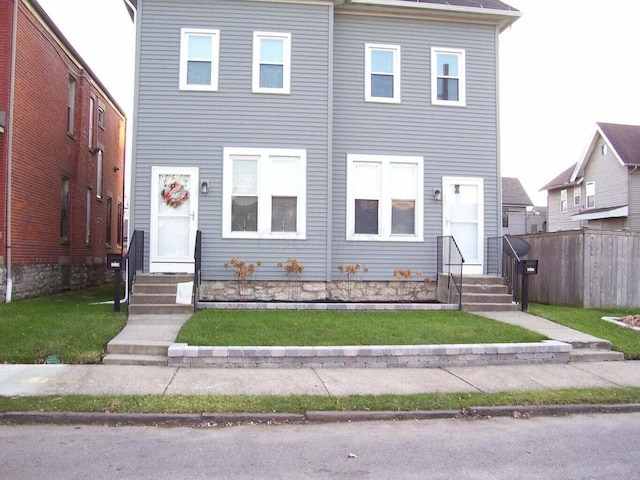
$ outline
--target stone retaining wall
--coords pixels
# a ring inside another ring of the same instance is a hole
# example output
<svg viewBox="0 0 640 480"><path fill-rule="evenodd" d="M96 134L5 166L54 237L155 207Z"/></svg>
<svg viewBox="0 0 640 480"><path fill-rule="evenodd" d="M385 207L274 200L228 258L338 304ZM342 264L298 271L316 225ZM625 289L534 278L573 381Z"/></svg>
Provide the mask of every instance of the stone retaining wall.
<svg viewBox="0 0 640 480"><path fill-rule="evenodd" d="M211 281L203 280L199 290L199 300L205 302L226 302L247 301L270 302L278 301L315 302L333 301L344 302L432 302L436 300L436 282L418 281L344 281L330 282L308 281L284 281L252 280L243 282L239 281Z"/></svg>
<svg viewBox="0 0 640 480"><path fill-rule="evenodd" d="M109 278L113 279L113 272L107 272L105 264L78 264L64 263L58 264L14 265L12 269L13 284L12 293L12 299L19 299L47 295L67 290L74 290L105 283Z"/></svg>
<svg viewBox="0 0 640 480"><path fill-rule="evenodd" d="M538 343L522 343L454 345L376 346L297 347L215 347L193 346L182 343L173 344L168 350L168 365L172 367L261 368L402 368L406 367L421 368L492 365L548 363L568 363L572 346L566 343L549 340Z"/></svg>

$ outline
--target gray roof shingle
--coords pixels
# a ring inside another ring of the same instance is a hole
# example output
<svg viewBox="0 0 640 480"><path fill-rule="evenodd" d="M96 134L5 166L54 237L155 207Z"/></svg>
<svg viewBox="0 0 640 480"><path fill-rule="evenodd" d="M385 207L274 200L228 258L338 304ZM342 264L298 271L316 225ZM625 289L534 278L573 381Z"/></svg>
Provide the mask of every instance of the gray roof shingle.
<svg viewBox="0 0 640 480"><path fill-rule="evenodd" d="M522 206L533 206L533 204L518 178L508 177L502 177L502 201L503 205Z"/></svg>
<svg viewBox="0 0 640 480"><path fill-rule="evenodd" d="M578 163L575 163L572 165L548 183L539 190L541 191L554 189L569 185L571 185L571 178L574 171Z"/></svg>
<svg viewBox="0 0 640 480"><path fill-rule="evenodd" d="M640 165L640 126L606 123L598 122L597 124L600 130L603 134L610 145L615 151L624 165Z"/></svg>
<svg viewBox="0 0 640 480"><path fill-rule="evenodd" d="M473 8L479 8L500 10L513 11L518 11L518 10L499 0L401 0L403 1L434 4L454 6Z"/></svg>

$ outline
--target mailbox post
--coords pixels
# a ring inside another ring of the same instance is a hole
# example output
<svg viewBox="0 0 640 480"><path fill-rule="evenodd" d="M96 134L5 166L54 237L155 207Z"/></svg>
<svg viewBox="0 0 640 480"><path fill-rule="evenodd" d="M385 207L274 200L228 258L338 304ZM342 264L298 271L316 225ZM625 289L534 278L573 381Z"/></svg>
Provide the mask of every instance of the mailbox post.
<svg viewBox="0 0 640 480"><path fill-rule="evenodd" d="M114 271L114 312L120 312L120 291L121 273L123 260L123 256L120 254L107 254L107 268Z"/></svg>
<svg viewBox="0 0 640 480"><path fill-rule="evenodd" d="M528 288L528 277L531 275L536 275L538 270L538 260L520 260L518 264L518 272L522 277L522 311L526 311L528 308L528 299L529 295Z"/></svg>

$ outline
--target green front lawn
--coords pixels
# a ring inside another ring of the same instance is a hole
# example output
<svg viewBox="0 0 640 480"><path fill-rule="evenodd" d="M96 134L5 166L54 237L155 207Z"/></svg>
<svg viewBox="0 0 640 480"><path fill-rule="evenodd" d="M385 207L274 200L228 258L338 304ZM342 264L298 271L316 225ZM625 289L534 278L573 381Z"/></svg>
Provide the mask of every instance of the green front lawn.
<svg viewBox="0 0 640 480"><path fill-rule="evenodd" d="M615 310L589 309L560 306L536 304L530 304L528 313L552 320L557 323L611 342L614 350L623 352L626 360L640 360L640 331L622 327L602 320L602 316L620 317L639 312L636 310L632 311L620 309Z"/></svg>
<svg viewBox="0 0 640 480"><path fill-rule="evenodd" d="M379 311L375 312L335 311L242 311L204 310L196 313L183 327L176 341L201 346L299 346L365 345L461 344L478 343L538 342L546 338L536 333L465 312L453 311Z"/></svg>
<svg viewBox="0 0 640 480"><path fill-rule="evenodd" d="M96 303L113 299L113 284L24 300L15 300L7 304L0 304L0 363L43 363L47 355L58 355L63 363L98 363L102 358L106 345L126 324L126 305L122 305L122 312L115 313L113 304L92 305Z"/></svg>

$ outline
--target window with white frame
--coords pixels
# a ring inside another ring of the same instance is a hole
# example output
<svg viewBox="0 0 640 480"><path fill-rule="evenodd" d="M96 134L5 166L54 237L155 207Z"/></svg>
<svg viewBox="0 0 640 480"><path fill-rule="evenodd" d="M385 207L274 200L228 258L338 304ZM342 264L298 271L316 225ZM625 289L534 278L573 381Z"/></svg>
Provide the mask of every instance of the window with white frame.
<svg viewBox="0 0 640 480"><path fill-rule="evenodd" d="M575 185L577 186L574 186L573 194L574 202L574 206L580 206L581 204L581 186L579 185Z"/></svg>
<svg viewBox="0 0 640 480"><path fill-rule="evenodd" d="M304 239L306 235L306 150L277 149L225 148L223 164L223 238L265 238Z"/></svg>
<svg viewBox="0 0 640 480"><path fill-rule="evenodd" d="M218 91L219 40L220 34L219 30L203 29L194 29L182 28L181 34L179 86L180 90Z"/></svg>
<svg viewBox="0 0 640 480"><path fill-rule="evenodd" d="M365 44L365 100L373 102L400 103L401 99L400 80L401 63L400 56L400 46L391 45Z"/></svg>
<svg viewBox="0 0 640 480"><path fill-rule="evenodd" d="M465 50L459 49L443 48L431 47L431 75L432 103L439 105L466 106L466 101Z"/></svg>
<svg viewBox="0 0 640 480"><path fill-rule="evenodd" d="M562 189L560 193L560 211L562 212L566 212L567 210L567 191L566 189Z"/></svg>
<svg viewBox="0 0 640 480"><path fill-rule="evenodd" d="M67 132L73 135L75 131L74 129L75 117L75 110L76 88L77 79L70 75L68 79L68 95L67 118Z"/></svg>
<svg viewBox="0 0 640 480"><path fill-rule="evenodd" d="M96 100L92 95L89 100L89 106L88 129L88 147L92 152L94 148L94 139L96 135L94 130L95 110L95 106Z"/></svg>
<svg viewBox="0 0 640 480"><path fill-rule="evenodd" d="M586 185L586 208L588 209L595 208L595 182L587 182Z"/></svg>
<svg viewBox="0 0 640 480"><path fill-rule="evenodd" d="M291 33L254 32L253 49L252 92L257 93L267 93L290 94L291 70Z"/></svg>
<svg viewBox="0 0 640 480"><path fill-rule="evenodd" d="M423 158L414 156L390 156L349 154L347 158L347 240L402 241L423 241Z"/></svg>

